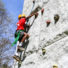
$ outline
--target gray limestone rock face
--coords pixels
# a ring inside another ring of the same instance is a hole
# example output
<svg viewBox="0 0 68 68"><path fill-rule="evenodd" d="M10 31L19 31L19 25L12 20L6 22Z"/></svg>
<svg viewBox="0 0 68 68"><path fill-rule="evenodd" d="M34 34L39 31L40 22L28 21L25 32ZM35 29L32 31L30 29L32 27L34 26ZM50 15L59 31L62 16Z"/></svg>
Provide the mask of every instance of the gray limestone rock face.
<svg viewBox="0 0 68 68"><path fill-rule="evenodd" d="M22 61L22 64L20 68L53 68L53 65L56 64L58 65L58 68L68 68L68 57L67 59L68 55L68 38L66 33L64 32L68 30L68 8L67 10L68 6L68 0L35 0L35 3L33 7L33 3L32 1L34 0L24 0L24 6L23 13L27 15L26 16L30 15L30 12L33 11L37 10L38 12L38 16L35 20L34 17L34 16L31 18L30 18L28 23L33 24L29 30L28 33L30 36L28 45L26 51L26 57L24 61ZM60 16L60 17L56 24L55 25L54 15L57 14ZM42 53L42 48L45 48L46 50L46 52L44 56ZM46 22L47 20L51 20L49 21L51 22L49 26L47 28L47 24ZM41 9L44 8L44 12L42 16L41 14ZM17 64L15 65L16 67L14 68L17 68Z"/></svg>

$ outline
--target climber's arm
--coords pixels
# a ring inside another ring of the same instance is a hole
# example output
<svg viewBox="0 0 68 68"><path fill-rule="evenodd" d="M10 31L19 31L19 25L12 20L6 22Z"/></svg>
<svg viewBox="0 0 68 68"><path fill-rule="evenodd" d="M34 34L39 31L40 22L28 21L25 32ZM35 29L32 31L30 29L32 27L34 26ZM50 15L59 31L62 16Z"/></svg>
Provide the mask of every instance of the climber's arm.
<svg viewBox="0 0 68 68"><path fill-rule="evenodd" d="M25 18L28 19L30 18L34 15L38 15L38 13L34 13Z"/></svg>

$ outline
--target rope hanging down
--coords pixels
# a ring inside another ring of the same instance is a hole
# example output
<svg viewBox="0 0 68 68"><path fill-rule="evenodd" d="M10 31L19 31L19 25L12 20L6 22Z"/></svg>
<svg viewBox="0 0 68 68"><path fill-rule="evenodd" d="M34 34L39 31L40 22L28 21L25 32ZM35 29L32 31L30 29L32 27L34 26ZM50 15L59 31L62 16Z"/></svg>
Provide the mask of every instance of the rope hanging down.
<svg viewBox="0 0 68 68"><path fill-rule="evenodd" d="M33 6L32 7L29 15L30 15L35 5L35 0L33 0ZM28 21L30 20L27 20L26 24L28 24Z"/></svg>
<svg viewBox="0 0 68 68"><path fill-rule="evenodd" d="M33 5L31 11L29 15L30 15L35 5L35 1L33 1Z"/></svg>

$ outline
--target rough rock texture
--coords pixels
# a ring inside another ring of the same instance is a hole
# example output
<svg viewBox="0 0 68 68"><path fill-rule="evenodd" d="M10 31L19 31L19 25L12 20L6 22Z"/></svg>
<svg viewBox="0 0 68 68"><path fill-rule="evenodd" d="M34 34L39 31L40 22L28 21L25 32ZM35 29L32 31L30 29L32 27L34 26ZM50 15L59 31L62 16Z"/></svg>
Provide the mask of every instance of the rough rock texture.
<svg viewBox="0 0 68 68"><path fill-rule="evenodd" d="M68 68L68 35L67 37L68 33L68 9L67 10L68 6L68 0L35 0L35 4L33 10L35 10L38 6L42 8L44 8L44 12L42 16L41 13L41 11L38 11L39 15L38 16L35 20L34 19L34 15L29 21L30 25L33 21L34 20L35 21L34 22L28 33L30 34L29 42L26 52L26 58L22 63L21 67L19 68L52 68L53 64L57 64L58 66L58 68ZM28 16L30 14L32 6L33 5L32 0L25 0L24 6L24 10L23 13L24 13ZM59 14L60 18L59 20L55 25L54 22L54 16L55 14ZM49 20L51 21L51 23L47 28L46 25L46 21ZM42 48L45 48L46 50L46 54L44 55L42 55ZM16 66L15 68L17 68L17 63Z"/></svg>

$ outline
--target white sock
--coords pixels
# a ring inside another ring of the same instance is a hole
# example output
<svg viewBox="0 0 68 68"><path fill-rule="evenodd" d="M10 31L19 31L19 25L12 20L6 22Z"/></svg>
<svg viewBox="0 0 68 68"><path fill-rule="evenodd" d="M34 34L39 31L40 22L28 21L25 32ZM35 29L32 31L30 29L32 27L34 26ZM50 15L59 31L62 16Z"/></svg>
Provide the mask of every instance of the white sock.
<svg viewBox="0 0 68 68"><path fill-rule="evenodd" d="M17 47L20 43L19 40L18 42L17 40Z"/></svg>
<svg viewBox="0 0 68 68"><path fill-rule="evenodd" d="M20 42L18 40L17 42L15 54L16 55L18 56L17 50L17 46L18 47Z"/></svg>
<svg viewBox="0 0 68 68"><path fill-rule="evenodd" d="M17 52L14 54L17 56L19 56Z"/></svg>
<svg viewBox="0 0 68 68"><path fill-rule="evenodd" d="M23 44L24 43L20 42L19 46L22 46Z"/></svg>

